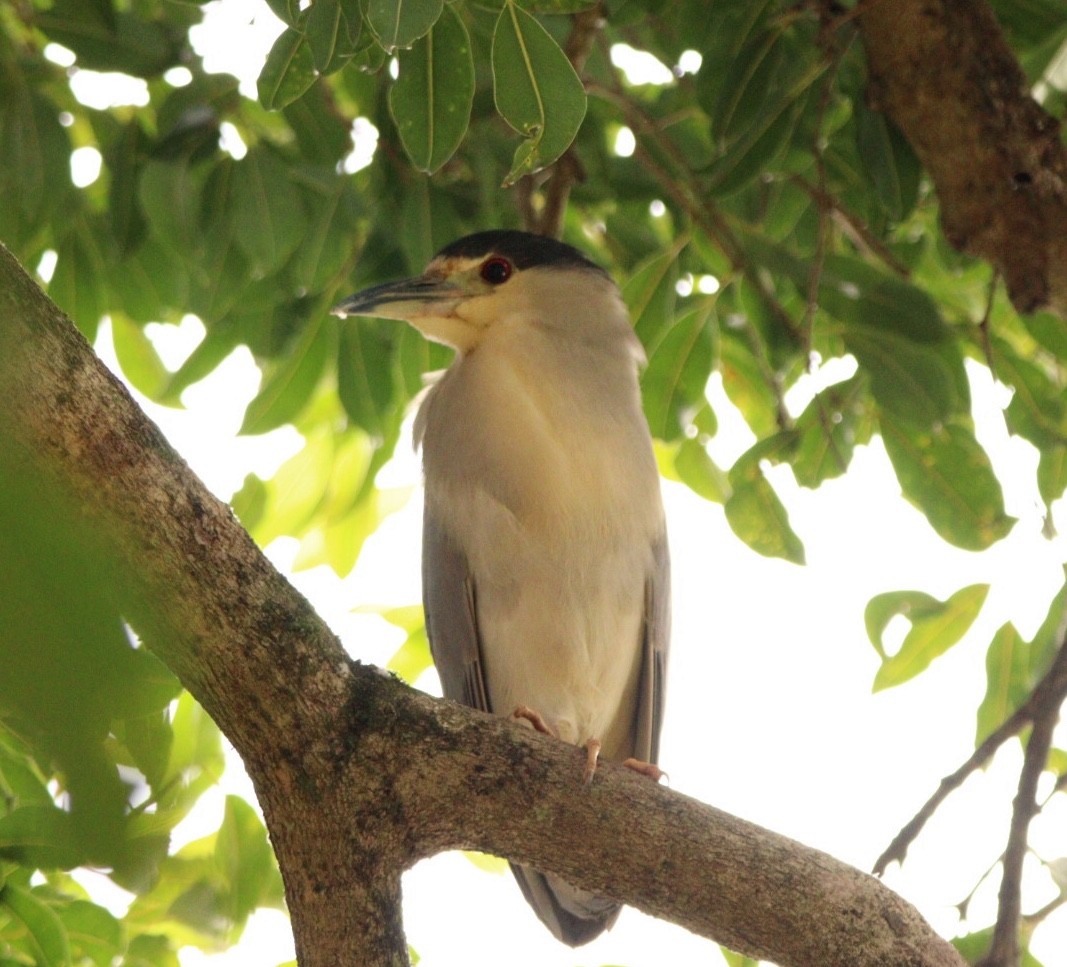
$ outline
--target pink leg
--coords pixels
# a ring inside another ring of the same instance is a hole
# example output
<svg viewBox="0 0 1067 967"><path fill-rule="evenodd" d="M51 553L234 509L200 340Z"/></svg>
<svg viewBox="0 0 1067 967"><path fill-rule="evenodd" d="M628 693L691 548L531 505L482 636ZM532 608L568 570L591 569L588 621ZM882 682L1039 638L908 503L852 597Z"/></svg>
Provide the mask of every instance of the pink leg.
<svg viewBox="0 0 1067 967"><path fill-rule="evenodd" d="M622 765L636 772L649 778L658 783L667 774L655 764L633 758L629 758L623 761Z"/></svg>
<svg viewBox="0 0 1067 967"><path fill-rule="evenodd" d="M536 731L550 736L554 738L558 738L556 731L546 722L539 712L525 705L521 705L516 707L512 713L512 718L519 720L524 720L530 723Z"/></svg>
<svg viewBox="0 0 1067 967"><path fill-rule="evenodd" d="M600 740L593 738L589 738L585 744L587 756L586 763L583 773L583 784L588 784L590 783L597 768L601 745Z"/></svg>

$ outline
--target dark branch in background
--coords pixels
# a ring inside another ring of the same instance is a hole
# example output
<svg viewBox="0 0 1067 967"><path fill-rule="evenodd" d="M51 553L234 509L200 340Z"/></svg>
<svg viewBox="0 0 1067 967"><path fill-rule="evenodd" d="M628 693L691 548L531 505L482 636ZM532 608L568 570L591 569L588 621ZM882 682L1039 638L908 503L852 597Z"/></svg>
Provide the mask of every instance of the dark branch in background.
<svg viewBox="0 0 1067 967"><path fill-rule="evenodd" d="M71 325L0 246L0 388L7 403L0 411L1 429L38 460L40 472L63 482L112 556L115 593L131 622L202 703L242 755L259 797L282 871L301 967L344 964L396 967L408 961L400 913L400 875L419 859L449 848L477 848L558 873L578 886L620 899L754 957L798 967L963 967L957 951L934 934L916 910L870 875L606 763L589 786L580 782L584 751L494 717L425 696L376 669L350 661L319 617L263 557L226 507L202 486Z"/></svg>
<svg viewBox="0 0 1067 967"><path fill-rule="evenodd" d="M1015 967L1019 960L1019 929L1021 918L1021 900L1022 870L1026 852L1029 826L1038 809L1036 795L1038 782L1047 762L1054 728L1059 716L1059 704L1054 710L1035 719L1027 745L1017 793L1014 802L1007 846L1002 864L1002 879L998 899L998 914L990 950L979 963L979 967Z"/></svg>
<svg viewBox="0 0 1067 967"><path fill-rule="evenodd" d="M538 176L523 176L516 187L516 199L525 230L557 238L561 236L564 217L573 184L584 180L585 172L573 145L549 169L547 181L543 172ZM574 15L571 32L563 50L577 74L581 76L596 39L605 24L603 6L599 3ZM544 192L540 206L536 204L535 195L539 188Z"/></svg>
<svg viewBox="0 0 1067 967"><path fill-rule="evenodd" d="M878 0L859 4L856 20L868 57L870 103L890 116L910 143L935 184L945 236L958 250L988 260L1004 277L1010 299L1017 310L1028 313L1045 307L1067 314L1067 151L1060 140L1059 123L1031 97L1027 81L986 0Z"/></svg>

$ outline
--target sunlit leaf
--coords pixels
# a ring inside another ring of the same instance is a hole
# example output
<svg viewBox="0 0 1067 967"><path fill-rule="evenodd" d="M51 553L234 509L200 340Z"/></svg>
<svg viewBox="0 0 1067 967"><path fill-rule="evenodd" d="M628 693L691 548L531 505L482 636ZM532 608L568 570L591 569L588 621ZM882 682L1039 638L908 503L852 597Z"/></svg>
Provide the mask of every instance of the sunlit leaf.
<svg viewBox="0 0 1067 967"><path fill-rule="evenodd" d="M679 445L673 461L673 467L678 479L700 496L715 503L724 503L731 490L727 476L712 460L703 444L697 439L685 439Z"/></svg>
<svg viewBox="0 0 1067 967"><path fill-rule="evenodd" d="M783 436L762 441L739 459L728 475L732 490L724 505L726 518L732 530L751 548L764 556L781 558L796 564L804 564L805 554L803 543L792 529L786 509L764 473L761 461L773 458L778 450L788 447L788 438Z"/></svg>
<svg viewBox="0 0 1067 967"><path fill-rule="evenodd" d="M225 878L230 898L232 920L241 925L257 907L267 904L280 904L283 892L280 876L264 825L250 805L236 796L229 794L226 798L224 818L215 842L215 861Z"/></svg>
<svg viewBox="0 0 1067 967"><path fill-rule="evenodd" d="M975 742L976 747L1008 718L1026 698L1032 683L1029 674L1029 644L1024 641L1014 625L1007 623L999 629L991 642L986 655L986 692L977 712L977 724Z"/></svg>
<svg viewBox="0 0 1067 967"><path fill-rule="evenodd" d="M0 908L24 926L28 933L39 967L71 967L71 953L67 935L59 918L53 908L32 892L9 881L0 888Z"/></svg>
<svg viewBox="0 0 1067 967"><path fill-rule="evenodd" d="M901 684L925 670L933 660L941 655L960 640L974 621L986 598L989 588L987 584L976 584L961 589L943 602L921 591L897 591L876 595L868 604L865 617L868 636L883 660L873 683L873 691ZM890 619L902 615L911 625L898 651L890 655L883 638Z"/></svg>
<svg viewBox="0 0 1067 967"><path fill-rule="evenodd" d="M883 440L906 499L920 509L940 536L951 543L968 550L982 550L1004 537L1015 523L1015 519L1006 515L1001 486L994 474L988 456L967 427L952 423L926 430L882 416L881 425Z"/></svg>

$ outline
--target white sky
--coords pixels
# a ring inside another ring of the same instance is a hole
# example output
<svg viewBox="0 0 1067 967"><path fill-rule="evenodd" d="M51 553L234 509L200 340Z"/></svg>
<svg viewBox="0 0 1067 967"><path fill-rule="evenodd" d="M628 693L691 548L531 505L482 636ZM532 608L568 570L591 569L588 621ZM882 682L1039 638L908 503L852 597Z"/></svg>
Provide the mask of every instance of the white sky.
<svg viewBox="0 0 1067 967"><path fill-rule="evenodd" d="M1006 436L998 407L1006 402L980 367L970 367L980 433L1004 484L1009 513L1020 518L1011 535L983 555L948 548L902 498L880 443L858 449L848 476L812 492L797 488L787 468L770 474L808 551L806 568L756 556L729 532L720 507L701 500L682 486L664 483L673 561L674 629L662 758L674 788L868 869L889 840L972 748L975 711L984 691L984 651L995 629L1009 619L1030 636L1060 585L1067 544L1041 537L1040 502L1033 485L1034 450ZM722 962L707 941L628 909L612 932L577 952L556 943L529 911L509 875L487 875L459 854L420 863L404 880L406 929L423 967L579 967ZM903 870L893 867L885 880L919 907L943 936L959 932L954 906L1003 850L1020 758L1016 744L950 798L921 836ZM248 352L241 349L210 377L185 393L186 412L142 404L209 486L227 500L249 470L266 476L300 444L291 428L251 439L234 436L259 380ZM375 617L352 613L360 605L418 602L420 493L369 541L355 571L343 582L325 568L290 575L357 657L384 664L402 637ZM975 626L965 639L915 681L873 696L870 689L878 661L863 628L863 607L877 592L917 587L942 598L979 580L993 587ZM254 79L278 25L254 0L229 0L208 5L210 23L195 38L209 66ZM184 967L280 963L294 956L286 919L279 913L256 914L240 945L210 958L190 948L181 954ZM183 842L217 828L226 791L255 798L236 761L217 790L210 792L178 832ZM1034 821L1030 843L1044 859L1067 855L1067 807L1061 802ZM752 438L713 380L711 391L722 426L712 450L727 464ZM1061 909L1038 933L1032 952L1048 967L1067 967L1067 910ZM196 344L198 323L154 328L157 344L177 362ZM402 440L397 460L384 471L391 483L418 483L418 462ZM972 903L972 929L992 922L998 878L991 878ZM1034 863L1026 909L1034 909L1056 894L1050 880ZM268 553L288 573L294 542L280 540ZM96 347L116 369L106 324ZM440 694L431 671L418 684Z"/></svg>

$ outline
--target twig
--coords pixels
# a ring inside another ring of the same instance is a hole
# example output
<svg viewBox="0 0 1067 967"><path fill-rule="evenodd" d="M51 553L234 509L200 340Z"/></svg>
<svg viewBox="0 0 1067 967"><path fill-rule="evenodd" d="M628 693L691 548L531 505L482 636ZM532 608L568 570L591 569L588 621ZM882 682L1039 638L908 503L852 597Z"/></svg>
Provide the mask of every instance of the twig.
<svg viewBox="0 0 1067 967"><path fill-rule="evenodd" d="M790 181L808 193L817 204L826 205L839 228L846 233L856 246L877 257L899 276L906 278L910 276L910 269L895 256L882 240L875 236L861 219L842 205L834 196L823 193L820 188L799 175L793 175Z"/></svg>
<svg viewBox="0 0 1067 967"><path fill-rule="evenodd" d="M1028 830L1031 821L1038 811L1036 796L1038 782L1047 762L1053 731L1060 715L1058 703L1034 719L1015 798L998 899L998 913L990 950L979 962L978 967L1017 967L1019 960L1019 928L1021 917L1021 887L1023 863L1027 849Z"/></svg>
<svg viewBox="0 0 1067 967"><path fill-rule="evenodd" d="M1067 694L1067 638L1064 638L1049 669L1024 703L998 728L987 737L958 769L942 779L936 791L913 818L903 827L876 862L873 870L876 875L882 875L890 863L903 861L911 844L941 803L973 773L982 767L1005 742L1042 717L1048 717L1050 708L1056 715Z"/></svg>
<svg viewBox="0 0 1067 967"><path fill-rule="evenodd" d="M1000 270L994 267L988 287L988 294L984 312L978 326L983 351L987 365L991 373L996 374L993 349L990 336L990 321L996 293L1000 280Z"/></svg>

